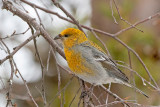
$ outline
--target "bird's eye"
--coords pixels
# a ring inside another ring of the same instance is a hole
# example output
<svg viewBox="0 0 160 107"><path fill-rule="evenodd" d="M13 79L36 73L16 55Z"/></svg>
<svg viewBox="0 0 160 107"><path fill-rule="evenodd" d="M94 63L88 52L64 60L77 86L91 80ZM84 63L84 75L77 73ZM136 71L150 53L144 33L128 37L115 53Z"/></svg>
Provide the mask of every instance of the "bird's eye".
<svg viewBox="0 0 160 107"><path fill-rule="evenodd" d="M63 35L66 37L68 37L68 35Z"/></svg>

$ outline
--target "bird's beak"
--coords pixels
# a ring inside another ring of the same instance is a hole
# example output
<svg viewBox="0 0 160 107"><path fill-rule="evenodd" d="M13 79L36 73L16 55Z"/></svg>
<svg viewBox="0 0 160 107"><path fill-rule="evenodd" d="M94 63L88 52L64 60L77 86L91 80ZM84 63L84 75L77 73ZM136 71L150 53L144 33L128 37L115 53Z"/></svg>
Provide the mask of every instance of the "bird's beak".
<svg viewBox="0 0 160 107"><path fill-rule="evenodd" d="M57 35L54 39L54 40L61 39L60 33L59 35Z"/></svg>

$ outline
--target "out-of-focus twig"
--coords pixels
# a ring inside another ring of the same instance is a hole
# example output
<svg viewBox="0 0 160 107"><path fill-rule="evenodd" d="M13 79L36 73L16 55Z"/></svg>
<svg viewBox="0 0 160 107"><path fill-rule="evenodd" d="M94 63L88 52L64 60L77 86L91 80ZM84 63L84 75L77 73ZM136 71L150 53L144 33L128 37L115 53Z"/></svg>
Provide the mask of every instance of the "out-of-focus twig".
<svg viewBox="0 0 160 107"><path fill-rule="evenodd" d="M121 34L126 31L128 31L128 30L133 28L133 26L136 26L140 24L144 23L150 20L159 16L160 16L160 12L158 12L146 18L139 21L134 24L132 24L134 25L121 30L114 34L113 36L117 36Z"/></svg>
<svg viewBox="0 0 160 107"><path fill-rule="evenodd" d="M114 34L110 33L97 29L83 25L80 26L90 31L92 31L92 30L98 33L112 37L115 36L117 36L128 30L133 28L134 25L135 26L136 26L150 20L159 16L160 16L160 12L156 13L154 15L150 16L147 18L137 22L131 26L130 26L115 33ZM27 1L25 0L20 0L23 2L33 7L34 6L39 9L46 12L47 13L49 13L55 15L61 19L71 23L76 24L74 22L60 15L56 12L46 9L35 4Z"/></svg>
<svg viewBox="0 0 160 107"><path fill-rule="evenodd" d="M49 70L49 68L50 62L49 64L50 60L50 59L52 48L51 46L48 52L48 55L46 67L46 74Z"/></svg>
<svg viewBox="0 0 160 107"><path fill-rule="evenodd" d="M92 29L91 31L96 38L101 42L105 49L109 57L111 58L111 56L108 49L105 44L98 36Z"/></svg>
<svg viewBox="0 0 160 107"><path fill-rule="evenodd" d="M118 104L124 102L128 102L128 103L132 101L135 101L133 100L125 100L121 101L116 101L106 104L104 104L96 106L94 107L104 107L113 106L114 104Z"/></svg>
<svg viewBox="0 0 160 107"><path fill-rule="evenodd" d="M43 25L39 14L36 8L34 7L33 7L37 15L41 26L45 29L44 25Z"/></svg>
<svg viewBox="0 0 160 107"><path fill-rule="evenodd" d="M62 10L67 16L67 17L71 18L71 19L77 26L81 31L85 33L82 28L78 21L64 8L60 3L56 2L56 0L52 0L52 1L54 4L56 6Z"/></svg>
<svg viewBox="0 0 160 107"><path fill-rule="evenodd" d="M29 29L28 27L24 32L20 33L16 33L16 31L14 31L10 36L6 35L8 36L1 38L0 39L7 39L17 35L22 35L26 33Z"/></svg>
<svg viewBox="0 0 160 107"><path fill-rule="evenodd" d="M114 18L114 13L112 4L112 0L110 0L110 7L112 12L112 16L114 20L114 23L117 24L119 23L117 22L115 16Z"/></svg>
<svg viewBox="0 0 160 107"><path fill-rule="evenodd" d="M127 45L122 41L120 39L116 37L113 38L118 41L120 43L130 51L135 55L143 66L147 73L149 77L153 82L159 91L159 86L158 85L150 73L148 69L142 60L136 52Z"/></svg>
<svg viewBox="0 0 160 107"><path fill-rule="evenodd" d="M52 54L54 57L56 62L56 66L58 77L58 91L60 91L61 87L60 88L61 84L61 76L59 67L57 62L58 62L56 58L56 54L55 56L56 51L55 50L54 51L52 47ZM60 95L60 100L61 104L62 104L61 97L62 97L60 93L59 97ZM61 105L61 106L62 106L62 105Z"/></svg>
<svg viewBox="0 0 160 107"><path fill-rule="evenodd" d="M13 57L10 57L9 60L10 65L11 69L11 74L9 80L8 79L9 84L9 88L7 94L7 102L6 107L14 106L13 105L13 104L11 100L12 94L12 90L13 80L14 70L13 61ZM10 54L10 49L9 48L1 38L0 40L2 44L3 44L6 49L8 54Z"/></svg>
<svg viewBox="0 0 160 107"><path fill-rule="evenodd" d="M11 3L7 1L3 1L3 9L6 9L13 13L13 14L18 16L26 22L30 24L30 25L34 27L37 32L41 32L40 33L48 42L52 47L56 49L57 53L58 51L60 55L61 53L61 56L65 58L65 57L64 53L60 47L58 47L58 45L56 43L46 31L37 23L35 19L31 17L27 14L25 13L21 10L17 8ZM31 40L33 39L32 37Z"/></svg>
<svg viewBox="0 0 160 107"><path fill-rule="evenodd" d="M81 86L77 91L75 95L71 101L69 105L69 107L71 107L72 104L79 92L81 88Z"/></svg>
<svg viewBox="0 0 160 107"><path fill-rule="evenodd" d="M57 93L54 97L54 98L51 99L48 104L45 105L45 107L50 107L50 106L52 103L56 98L62 91L66 90L66 89L69 85L73 79L74 76L72 76L65 86L63 87L65 88L63 88L58 92Z"/></svg>
<svg viewBox="0 0 160 107"><path fill-rule="evenodd" d="M142 82L145 82L149 85L154 89L158 91L159 93L160 91L160 89L159 89L155 86L152 84L150 83L152 82L149 82L140 75L135 71L129 67L118 64L117 65L117 66L125 68L134 73L140 78L141 78Z"/></svg>
<svg viewBox="0 0 160 107"><path fill-rule="evenodd" d="M132 69L132 63L131 58L131 54L130 50L128 50L128 54L129 64L130 69ZM133 86L135 86L136 88L135 79L133 72L131 71L130 75L131 79L132 83L133 81ZM134 96L135 100L136 99L136 95L135 93ZM136 89L135 92L136 93Z"/></svg>
<svg viewBox="0 0 160 107"><path fill-rule="evenodd" d="M121 103L125 105L129 107L131 106L117 95L113 93L105 87L102 85L101 84L101 88L109 94L113 96L114 98L119 100L123 102Z"/></svg>
<svg viewBox="0 0 160 107"><path fill-rule="evenodd" d="M19 74L21 78L22 79L25 86L28 94L31 100L32 100L36 107L39 107L32 95L28 86L25 79L24 78L18 68L14 60L13 59L13 63L16 69L16 70Z"/></svg>
<svg viewBox="0 0 160 107"><path fill-rule="evenodd" d="M15 48L14 47L14 51L12 52L4 58L0 60L0 65L5 61L11 57L13 57L13 56L17 51L18 53L18 49L19 50L25 45L29 42L34 38L40 34L41 33L37 32L35 34L30 37L25 41L21 44Z"/></svg>
<svg viewBox="0 0 160 107"><path fill-rule="evenodd" d="M115 6L119 16L121 20L125 22L126 23L139 31L144 32L138 28L137 27L133 25L122 17L119 11L119 9L115 1L116 0L113 0Z"/></svg>
<svg viewBox="0 0 160 107"><path fill-rule="evenodd" d="M108 93L106 99L105 104L108 104L109 95ZM111 83L109 83L108 90L112 89L111 88Z"/></svg>
<svg viewBox="0 0 160 107"><path fill-rule="evenodd" d="M47 102L46 101L45 86L44 87L45 83L45 69L44 65L42 61L42 57L41 59L40 55L37 45L36 38L33 38L34 45L35 47L36 53L38 57L39 62L40 62L42 73L41 85L42 91L41 89L42 93L43 94L41 94L44 102L44 106ZM31 30L32 35L34 35L34 31L31 25L29 24L28 24ZM37 12L37 14L38 14L38 13ZM39 17L39 19L40 19L40 18Z"/></svg>

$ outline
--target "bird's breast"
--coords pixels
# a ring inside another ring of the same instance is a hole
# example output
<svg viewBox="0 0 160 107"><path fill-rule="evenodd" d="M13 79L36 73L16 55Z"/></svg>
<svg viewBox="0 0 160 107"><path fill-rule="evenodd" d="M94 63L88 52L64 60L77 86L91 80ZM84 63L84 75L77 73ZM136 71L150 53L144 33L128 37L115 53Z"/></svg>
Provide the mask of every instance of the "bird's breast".
<svg viewBox="0 0 160 107"><path fill-rule="evenodd" d="M64 48L64 50L67 62L70 69L75 73L81 74L82 73L92 73L92 70L88 67L87 66L87 62L85 58L83 58L82 53L80 51L69 48L70 49Z"/></svg>

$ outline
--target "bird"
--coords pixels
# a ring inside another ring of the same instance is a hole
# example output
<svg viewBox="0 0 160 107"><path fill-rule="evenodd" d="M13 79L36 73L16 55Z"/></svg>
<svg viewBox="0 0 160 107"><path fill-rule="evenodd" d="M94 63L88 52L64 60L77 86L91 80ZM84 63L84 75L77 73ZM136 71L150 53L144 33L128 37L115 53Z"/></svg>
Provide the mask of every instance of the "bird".
<svg viewBox="0 0 160 107"><path fill-rule="evenodd" d="M116 63L105 53L103 49L93 42L88 39L85 34L85 33L78 29L74 28L68 28L64 30L54 38L54 40L61 39L63 44L65 56L69 67L73 73L81 79L87 82L96 86L99 85L107 84L112 83L117 83L126 85L126 86L134 88L136 91L142 94L148 98L150 97L147 95L142 91L134 86L135 85L130 84L128 77L118 68Z"/></svg>

